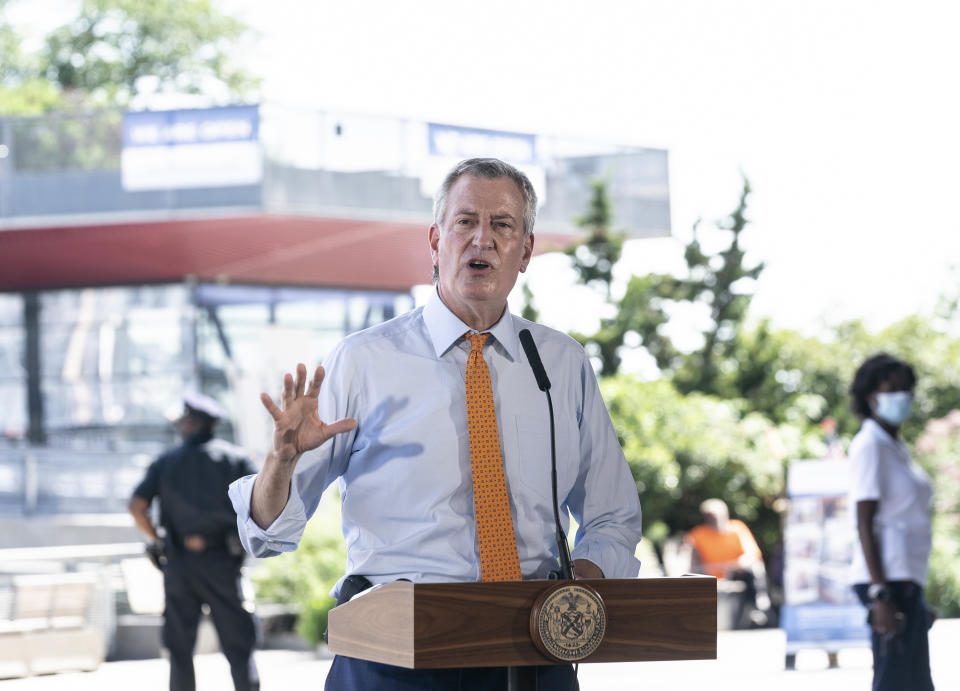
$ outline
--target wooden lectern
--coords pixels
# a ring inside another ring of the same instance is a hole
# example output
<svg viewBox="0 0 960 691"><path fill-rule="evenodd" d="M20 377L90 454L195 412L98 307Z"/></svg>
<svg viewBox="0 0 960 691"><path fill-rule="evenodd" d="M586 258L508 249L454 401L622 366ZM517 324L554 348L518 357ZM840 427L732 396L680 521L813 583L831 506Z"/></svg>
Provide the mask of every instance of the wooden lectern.
<svg viewBox="0 0 960 691"><path fill-rule="evenodd" d="M558 581L537 580L520 582L415 584L403 581L388 583L330 611L328 623L328 647L332 653L409 668L426 668L542 665L555 663L536 648L530 633L530 611L539 596ZM574 582L588 584L601 596L606 608L606 632L598 648L580 662L605 662L716 659L717 602L715 577L693 575L669 578L601 579Z"/></svg>

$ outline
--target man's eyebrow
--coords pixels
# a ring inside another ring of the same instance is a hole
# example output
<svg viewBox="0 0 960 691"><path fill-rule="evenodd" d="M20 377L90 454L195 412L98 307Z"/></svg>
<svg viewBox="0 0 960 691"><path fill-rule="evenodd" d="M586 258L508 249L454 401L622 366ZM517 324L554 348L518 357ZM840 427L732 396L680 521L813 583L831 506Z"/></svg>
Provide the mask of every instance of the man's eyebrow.
<svg viewBox="0 0 960 691"><path fill-rule="evenodd" d="M499 220L503 219L516 220L512 214L506 213L500 214L495 214L491 216L491 220Z"/></svg>
<svg viewBox="0 0 960 691"><path fill-rule="evenodd" d="M454 215L459 216L464 215L475 216L479 216L479 213L473 210L469 209L461 209L456 211Z"/></svg>

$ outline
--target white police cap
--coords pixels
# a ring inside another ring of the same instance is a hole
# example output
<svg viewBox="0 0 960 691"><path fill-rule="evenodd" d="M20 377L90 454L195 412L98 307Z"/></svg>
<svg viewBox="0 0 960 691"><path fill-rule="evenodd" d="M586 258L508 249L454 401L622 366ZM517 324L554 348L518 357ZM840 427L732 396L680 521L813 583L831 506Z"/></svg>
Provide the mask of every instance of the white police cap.
<svg viewBox="0 0 960 691"><path fill-rule="evenodd" d="M198 392L188 392L183 395L183 401L185 406L193 410L206 415L214 419L220 419L226 417L227 413L214 399Z"/></svg>

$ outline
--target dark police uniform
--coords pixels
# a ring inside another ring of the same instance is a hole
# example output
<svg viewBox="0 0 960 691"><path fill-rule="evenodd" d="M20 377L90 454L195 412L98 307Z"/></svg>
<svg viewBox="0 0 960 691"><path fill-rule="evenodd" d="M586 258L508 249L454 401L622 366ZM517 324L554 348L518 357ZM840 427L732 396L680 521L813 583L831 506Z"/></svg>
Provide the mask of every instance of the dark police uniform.
<svg viewBox="0 0 960 691"><path fill-rule="evenodd" d="M240 587L240 571L244 553L237 534L236 517L226 490L233 480L257 472L240 449L207 433L191 438L154 461L133 494L149 502L159 497L161 524L166 532L164 548L167 563L163 566L166 603L164 615L163 641L170 654L170 690L175 691L195 691L193 656L202 604L208 604L223 652L228 660L236 691L245 691L260 688L252 656L255 640L254 618L243 608ZM201 552L189 551L184 544L184 537L202 535L207 547Z"/></svg>

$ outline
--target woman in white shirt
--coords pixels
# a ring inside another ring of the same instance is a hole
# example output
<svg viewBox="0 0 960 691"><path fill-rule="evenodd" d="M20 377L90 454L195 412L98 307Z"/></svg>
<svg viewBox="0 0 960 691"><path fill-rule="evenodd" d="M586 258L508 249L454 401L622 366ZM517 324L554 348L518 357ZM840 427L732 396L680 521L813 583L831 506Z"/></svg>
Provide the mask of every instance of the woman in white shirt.
<svg viewBox="0 0 960 691"><path fill-rule="evenodd" d="M862 427L851 443L848 453L851 463L852 479L850 502L855 507L860 549L855 550L853 569L854 590L870 612L874 665L873 691L932 691L927 632L932 618L923 596L931 548L931 522L932 488L929 477L911 461L907 448L899 438L900 427L910 414L916 377L910 365L889 355L881 354L867 359L857 371L850 390L854 412L863 419Z"/></svg>

